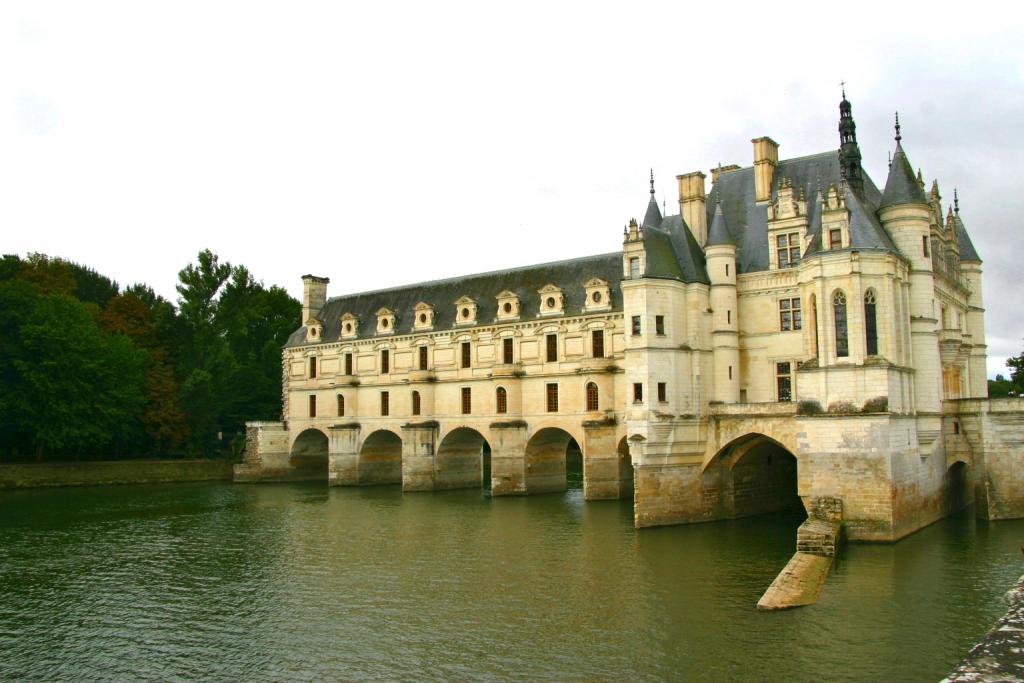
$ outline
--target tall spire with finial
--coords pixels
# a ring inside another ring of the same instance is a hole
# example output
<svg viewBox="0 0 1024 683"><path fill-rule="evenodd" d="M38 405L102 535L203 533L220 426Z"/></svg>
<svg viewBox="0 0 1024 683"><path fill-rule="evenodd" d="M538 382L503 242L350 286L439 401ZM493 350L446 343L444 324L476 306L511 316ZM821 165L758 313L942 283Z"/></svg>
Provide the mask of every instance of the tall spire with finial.
<svg viewBox="0 0 1024 683"><path fill-rule="evenodd" d="M845 97L845 81L841 83L843 97L839 107L840 111L839 131L841 142L839 153L839 159L841 175L846 184L857 192L863 191L863 173L861 165L861 154L856 138L856 126L852 114L852 105Z"/></svg>
<svg viewBox="0 0 1024 683"><path fill-rule="evenodd" d="M928 205L929 201L924 191L924 181L920 169L915 177L912 167L901 144L901 131L897 112L895 125L896 135L896 148L892 156L886 184L879 206L879 210L892 206L907 204L917 204Z"/></svg>
<svg viewBox="0 0 1024 683"><path fill-rule="evenodd" d="M655 194L654 181L653 172L653 168L651 168L650 171L650 194L653 195Z"/></svg>
<svg viewBox="0 0 1024 683"><path fill-rule="evenodd" d="M650 196L645 216L641 226L645 228L650 227L658 227L662 224L663 216L659 208L655 193L653 173L653 169L650 170Z"/></svg>
<svg viewBox="0 0 1024 683"><path fill-rule="evenodd" d="M901 131L901 126L899 120L899 115L897 110L895 113L895 133L896 131L895 139L898 144L902 140Z"/></svg>

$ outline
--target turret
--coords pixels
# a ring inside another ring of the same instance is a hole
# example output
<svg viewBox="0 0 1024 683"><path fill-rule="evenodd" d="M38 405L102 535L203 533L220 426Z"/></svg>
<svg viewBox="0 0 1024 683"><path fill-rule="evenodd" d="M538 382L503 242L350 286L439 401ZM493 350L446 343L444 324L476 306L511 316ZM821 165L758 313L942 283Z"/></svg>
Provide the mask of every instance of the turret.
<svg viewBox="0 0 1024 683"><path fill-rule="evenodd" d="M319 312L326 302L327 294L327 286L329 283L329 278L316 276L308 274L302 277L304 287L303 290L303 300L302 319L299 325L305 325L308 320Z"/></svg>
<svg viewBox="0 0 1024 683"><path fill-rule="evenodd" d="M842 178L850 188L859 193L863 190L863 172L861 166L861 154L856 137L856 126L852 114L852 105L846 98L844 88L843 98L840 104L840 119L838 128L840 135L841 144L839 154L840 169Z"/></svg>
<svg viewBox="0 0 1024 683"><path fill-rule="evenodd" d="M969 397L984 397L988 396L986 353L987 353L982 292L982 261L975 248L960 217L958 192L954 191L954 221L960 258L960 268L962 283L969 290L967 320L967 332L970 336L971 349L968 364L968 385Z"/></svg>
<svg viewBox="0 0 1024 683"><path fill-rule="evenodd" d="M720 202L716 207L705 248L707 273L711 284L710 302L713 313L712 322L712 350L714 370L714 400L729 403L737 403L740 397L740 374L738 336L738 302L736 280L736 245L728 229Z"/></svg>

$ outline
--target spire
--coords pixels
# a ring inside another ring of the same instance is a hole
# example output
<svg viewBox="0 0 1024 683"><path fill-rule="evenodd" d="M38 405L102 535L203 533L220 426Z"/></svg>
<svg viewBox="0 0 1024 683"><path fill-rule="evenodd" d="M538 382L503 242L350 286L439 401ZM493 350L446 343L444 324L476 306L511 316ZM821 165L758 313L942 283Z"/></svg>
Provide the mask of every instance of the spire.
<svg viewBox="0 0 1024 683"><path fill-rule="evenodd" d="M919 172L916 178L912 167L902 147L898 124L897 122L896 148L893 154L888 176L878 209L905 204L921 204L928 205L928 200L923 189L923 180Z"/></svg>
<svg viewBox="0 0 1024 683"><path fill-rule="evenodd" d="M719 201L717 202L711 226L709 230L706 246L725 245L736 245L728 231L721 205L719 196Z"/></svg>
<svg viewBox="0 0 1024 683"><path fill-rule="evenodd" d="M654 181L653 172L653 168L651 168L650 171L650 194L653 195L655 194Z"/></svg>
<svg viewBox="0 0 1024 683"><path fill-rule="evenodd" d="M958 189L954 187L954 211L957 216L959 216L959 208Z"/></svg>
<svg viewBox="0 0 1024 683"><path fill-rule="evenodd" d="M839 160L842 179L852 188L857 191L863 191L863 172L861 166L861 154L856 137L856 125L852 115L852 105L845 97L845 82L842 82L843 98L840 104L840 119L838 129L840 136L841 144L839 152Z"/></svg>
<svg viewBox="0 0 1024 683"><path fill-rule="evenodd" d="M655 196L653 173L653 169L651 169L650 182L650 196L646 212L642 224L643 228L652 227L656 228L661 226L663 218Z"/></svg>
<svg viewBox="0 0 1024 683"><path fill-rule="evenodd" d="M902 140L901 131L901 127L900 125L898 111L895 111L895 139L898 143Z"/></svg>
<svg viewBox="0 0 1024 683"><path fill-rule="evenodd" d="M958 193L954 189L954 219L959 253L961 262L966 261L976 261L980 263L981 259L974 246L959 215Z"/></svg>

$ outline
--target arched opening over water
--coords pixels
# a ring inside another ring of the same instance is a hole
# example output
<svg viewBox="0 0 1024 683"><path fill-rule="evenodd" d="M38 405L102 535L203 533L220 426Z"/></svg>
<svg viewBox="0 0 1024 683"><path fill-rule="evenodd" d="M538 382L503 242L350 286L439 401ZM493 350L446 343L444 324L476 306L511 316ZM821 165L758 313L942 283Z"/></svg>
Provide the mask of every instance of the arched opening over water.
<svg viewBox="0 0 1024 683"><path fill-rule="evenodd" d="M486 439L477 430L467 427L459 427L448 433L442 440L435 456L434 489L474 488L481 486L486 489L491 488L490 446Z"/></svg>
<svg viewBox="0 0 1024 683"><path fill-rule="evenodd" d="M723 517L738 518L787 510L804 510L798 492L798 461L795 455L778 442L763 434L748 434L729 443L710 461L702 476L703 489L708 493L717 492L718 502Z"/></svg>
<svg viewBox="0 0 1024 683"><path fill-rule="evenodd" d="M328 437L318 429L310 428L300 433L293 443L289 458L289 466L292 471L292 476L297 479L322 480L328 479Z"/></svg>
<svg viewBox="0 0 1024 683"><path fill-rule="evenodd" d="M620 492L620 498L631 499L634 497L634 472L629 445L625 436L619 442L617 447L618 465L618 469Z"/></svg>
<svg viewBox="0 0 1024 683"><path fill-rule="evenodd" d="M370 434L363 442L358 459L358 484L385 484L402 483L402 441L398 435L388 430L379 430Z"/></svg>
<svg viewBox="0 0 1024 683"><path fill-rule="evenodd" d="M951 514L961 510L973 502L973 490L969 466L963 461L958 460L949 467L945 476L946 496L948 513Z"/></svg>
<svg viewBox="0 0 1024 683"><path fill-rule="evenodd" d="M527 493L532 494L583 488L584 462L582 450L576 439L565 430L558 428L544 428L535 433L527 443L525 452L526 474L525 478Z"/></svg>

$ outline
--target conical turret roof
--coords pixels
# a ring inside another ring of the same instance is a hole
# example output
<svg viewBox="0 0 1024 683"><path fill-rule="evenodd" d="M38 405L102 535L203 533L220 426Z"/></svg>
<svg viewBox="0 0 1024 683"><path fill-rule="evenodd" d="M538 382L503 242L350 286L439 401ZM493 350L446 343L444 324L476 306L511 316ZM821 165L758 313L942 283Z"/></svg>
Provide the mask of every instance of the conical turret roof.
<svg viewBox="0 0 1024 683"><path fill-rule="evenodd" d="M724 214L720 202L716 207L713 219L708 233L707 246L724 245L730 245L735 246L735 242L728 231Z"/></svg>
<svg viewBox="0 0 1024 683"><path fill-rule="evenodd" d="M659 227L663 220L661 212L654 195L652 192L647 208L642 224L642 227Z"/></svg>
<svg viewBox="0 0 1024 683"><path fill-rule="evenodd" d="M959 251L961 261L975 261L982 262L974 246L958 213L955 213L955 221Z"/></svg>
<svg viewBox="0 0 1024 683"><path fill-rule="evenodd" d="M928 200L915 175L899 140L897 140L897 144L883 194L878 209L894 206L908 204L928 204Z"/></svg>

